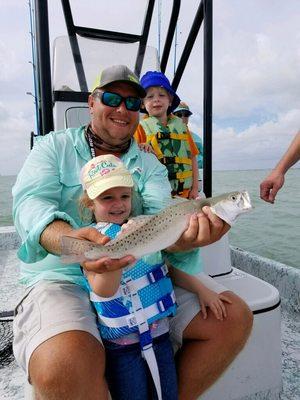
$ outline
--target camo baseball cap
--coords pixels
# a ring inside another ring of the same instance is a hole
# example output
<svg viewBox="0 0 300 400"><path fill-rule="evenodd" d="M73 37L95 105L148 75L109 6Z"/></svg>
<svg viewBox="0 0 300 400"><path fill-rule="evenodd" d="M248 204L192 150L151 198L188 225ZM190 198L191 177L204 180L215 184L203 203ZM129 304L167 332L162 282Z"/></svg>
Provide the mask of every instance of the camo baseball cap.
<svg viewBox="0 0 300 400"><path fill-rule="evenodd" d="M113 65L102 70L96 79L93 87L92 92L98 88L102 88L112 83L117 82L124 82L132 86L138 93L139 97L144 98L146 94L145 90L140 84L138 77L125 65Z"/></svg>
<svg viewBox="0 0 300 400"><path fill-rule="evenodd" d="M89 198L93 200L107 190L116 187L133 187L134 183L131 175L121 160L114 155L108 154L95 157L85 164L81 171L81 181L83 188L87 193Z"/></svg>

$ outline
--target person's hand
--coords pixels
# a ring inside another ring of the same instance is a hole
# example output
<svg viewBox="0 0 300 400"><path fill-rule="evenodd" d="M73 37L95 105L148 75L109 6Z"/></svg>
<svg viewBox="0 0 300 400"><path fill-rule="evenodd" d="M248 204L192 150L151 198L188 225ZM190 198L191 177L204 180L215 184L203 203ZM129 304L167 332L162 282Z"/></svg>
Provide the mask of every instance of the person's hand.
<svg viewBox="0 0 300 400"><path fill-rule="evenodd" d="M229 231L230 227L227 223L214 214L208 206L205 206L200 213L192 215L189 222L189 226L176 243L168 248L167 251L171 252L184 251L190 250L194 248L205 246L215 242L220 239L223 235Z"/></svg>
<svg viewBox="0 0 300 400"><path fill-rule="evenodd" d="M200 304L201 308L201 312L203 316L203 320L207 318L207 307L210 309L216 318L217 319L222 321L223 319L227 317L227 313L225 304L224 303L232 304L232 301L224 295L222 294L218 294L210 289L206 288L204 292L201 293L201 295L198 294Z"/></svg>
<svg viewBox="0 0 300 400"><path fill-rule="evenodd" d="M155 154L155 153L151 145L146 143L139 143L138 145L140 150L141 150L147 153L151 153Z"/></svg>
<svg viewBox="0 0 300 400"><path fill-rule="evenodd" d="M98 273L100 273L117 270L125 267L131 264L135 261L135 258L129 255L118 259L112 259L108 257L103 257L96 260L86 261L81 264L84 269L88 271L92 271ZM85 227L87 228L82 228L68 232L68 236L76 238L88 240L95 243L102 245L106 244L110 240L108 236L103 235L97 231L97 229L90 227Z"/></svg>
<svg viewBox="0 0 300 400"><path fill-rule="evenodd" d="M276 171L275 169L260 185L260 198L267 202L271 203L273 204L278 191L280 190L284 183L284 174Z"/></svg>
<svg viewBox="0 0 300 400"><path fill-rule="evenodd" d="M192 188L189 193L189 197L188 198L190 199L194 199L199 198L198 188Z"/></svg>

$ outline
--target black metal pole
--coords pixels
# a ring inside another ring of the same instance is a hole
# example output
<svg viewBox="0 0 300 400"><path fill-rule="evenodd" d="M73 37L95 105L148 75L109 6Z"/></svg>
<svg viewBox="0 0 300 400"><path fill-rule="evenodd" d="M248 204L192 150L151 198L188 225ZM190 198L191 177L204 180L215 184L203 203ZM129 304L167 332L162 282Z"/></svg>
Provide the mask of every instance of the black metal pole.
<svg viewBox="0 0 300 400"><path fill-rule="evenodd" d="M81 55L79 46L76 34L76 29L74 25L71 9L70 5L69 0L62 0L62 6L64 14L68 35L73 57L75 67L80 88L81 92L87 92L88 88L84 70Z"/></svg>
<svg viewBox="0 0 300 400"><path fill-rule="evenodd" d="M50 53L49 48L49 36L48 13L48 5L47 0L35 0L36 44L37 54L39 94L39 106L41 111L40 120L40 125L38 130L43 136L53 130L53 110L52 97Z"/></svg>
<svg viewBox="0 0 300 400"><path fill-rule="evenodd" d="M203 170L203 190L206 196L207 197L211 197L212 193L212 74L213 70L212 49L212 27L213 21L212 17L213 13L213 0L204 0L204 69L203 112L203 145L204 149Z"/></svg>
<svg viewBox="0 0 300 400"><path fill-rule="evenodd" d="M180 10L181 0L174 0L173 3L172 11L168 30L165 42L163 53L161 60L161 70L164 74L165 72L170 52L174 35L176 29L178 18L178 17Z"/></svg>
<svg viewBox="0 0 300 400"><path fill-rule="evenodd" d="M137 57L134 70L135 74L139 77L141 72L144 59L147 42L148 39L151 22L154 7L155 1L156 0L149 0L147 10L145 16L143 27L143 31L141 37L137 54Z"/></svg>
<svg viewBox="0 0 300 400"><path fill-rule="evenodd" d="M202 22L204 13L203 10L204 6L203 5L203 0L202 0L198 8L188 37L183 51L179 62L177 67L175 75L172 82L172 86L175 90L177 89L184 71L191 52L193 48L195 42Z"/></svg>

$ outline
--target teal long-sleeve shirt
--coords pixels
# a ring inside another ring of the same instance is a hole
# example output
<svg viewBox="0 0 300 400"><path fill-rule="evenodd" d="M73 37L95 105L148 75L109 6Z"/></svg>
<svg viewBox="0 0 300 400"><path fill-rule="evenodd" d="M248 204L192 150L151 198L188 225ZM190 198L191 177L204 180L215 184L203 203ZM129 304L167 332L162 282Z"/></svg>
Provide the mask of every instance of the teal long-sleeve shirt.
<svg viewBox="0 0 300 400"><path fill-rule="evenodd" d="M82 221L79 211L79 198L82 193L82 187L80 181L80 171L84 164L91 159L90 150L84 135L84 126L50 133L36 142L17 178L16 182L13 188L13 214L15 226L22 240L22 244L17 254L21 261L21 283L30 286L43 279L54 280L66 280L84 286L84 281L79 264L66 265L61 263L59 257L48 253L39 243L41 232L52 222L57 219L67 221L73 228L79 228L85 225ZM135 185L133 204L133 215L157 213L170 203L170 185L168 180L166 168L151 154L141 152L136 143L132 141L130 148L121 158L132 174ZM172 265L192 274L201 271L202 265L198 249L190 252L167 254L167 257Z"/></svg>

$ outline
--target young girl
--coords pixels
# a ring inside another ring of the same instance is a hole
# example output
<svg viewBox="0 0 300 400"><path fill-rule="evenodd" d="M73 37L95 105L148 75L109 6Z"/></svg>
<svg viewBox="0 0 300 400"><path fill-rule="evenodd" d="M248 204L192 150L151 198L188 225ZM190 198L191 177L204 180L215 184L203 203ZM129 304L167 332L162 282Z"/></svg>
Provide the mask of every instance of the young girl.
<svg viewBox="0 0 300 400"><path fill-rule="evenodd" d="M145 143L151 146L158 159L167 167L172 190L172 195L179 195L183 197L192 199L198 197L198 173L197 156L199 152L187 127L180 118L170 113L180 104L180 99L171 86L168 79L163 73L155 71L148 71L141 79L141 84L146 91L146 96L143 100L143 106L146 111L148 116L141 120L134 136L136 140L139 144ZM145 151L150 147L144 146Z"/></svg>
<svg viewBox="0 0 300 400"><path fill-rule="evenodd" d="M173 400L177 398L177 388L176 373L172 348L169 338L169 328L168 317L175 314L176 308L175 299L171 281L168 275L168 269L164 262L161 251L144 257L125 269L98 274L84 270L91 299L97 312L100 332L106 351L106 375L112 398L120 400L153 399ZM81 208L91 210L95 221L94 226L102 233L112 238L120 232L122 224L128 220L131 212L131 202L134 183L129 172L119 158L112 155L102 155L94 158L83 167L81 177L84 193L81 200ZM219 320L226 316L226 310L222 301L230 302L223 296L204 288L203 311L206 315L205 304L208 304ZM173 268L172 272L177 284L182 280L184 287L200 293L204 286L195 278Z"/></svg>

